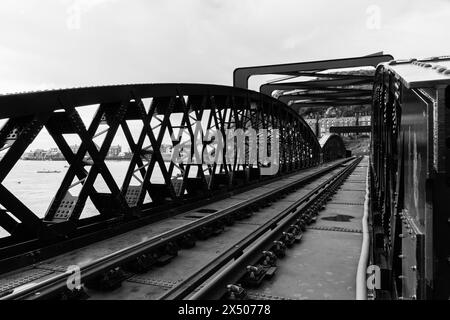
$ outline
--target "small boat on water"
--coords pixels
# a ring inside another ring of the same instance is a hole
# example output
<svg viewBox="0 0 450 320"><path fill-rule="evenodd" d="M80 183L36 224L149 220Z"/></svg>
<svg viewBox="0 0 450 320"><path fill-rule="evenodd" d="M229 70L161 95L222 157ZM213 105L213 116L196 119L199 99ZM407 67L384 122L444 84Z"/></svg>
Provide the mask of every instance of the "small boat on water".
<svg viewBox="0 0 450 320"><path fill-rule="evenodd" d="M37 173L59 173L62 171L56 170L38 170Z"/></svg>

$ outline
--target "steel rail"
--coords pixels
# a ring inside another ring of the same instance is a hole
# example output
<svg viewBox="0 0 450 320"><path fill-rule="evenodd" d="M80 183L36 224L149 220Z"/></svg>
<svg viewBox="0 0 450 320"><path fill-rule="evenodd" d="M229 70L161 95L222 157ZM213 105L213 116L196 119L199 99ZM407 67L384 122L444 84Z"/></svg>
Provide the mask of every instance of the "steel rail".
<svg viewBox="0 0 450 320"><path fill-rule="evenodd" d="M165 293L160 299L169 300L176 300L184 298L213 274L230 261L242 255L244 249L248 247L269 230L275 228L281 220L291 213L301 210L310 202L314 200L312 197L335 179L336 175L321 184L293 203L287 208L283 210L276 216L270 219L251 234L241 240L208 264L175 287Z"/></svg>
<svg viewBox="0 0 450 320"><path fill-rule="evenodd" d="M299 201L304 203L304 206L295 210L289 209L281 214L275 227L272 227L270 233L262 232L262 236L243 240L237 245L235 250L230 250L224 254L230 254L229 262L232 259L231 251L238 251L243 252L246 248L250 248L212 279L212 277L219 268L219 264L223 259L220 257L206 266L198 272L166 293L162 298L167 299L182 299L188 297L189 300L214 299L220 299L224 295L227 285L236 283L245 273L245 267L252 264L256 261L263 251L268 250L272 245L274 241L278 240L280 236L299 216L305 207L307 207L317 199L331 187L340 183L351 173L361 160L363 158L357 158L350 164L336 175L326 181L306 195ZM211 279L208 283L194 294L194 290L198 288L200 284L204 284L206 279ZM269 228L265 228L265 232L269 230Z"/></svg>
<svg viewBox="0 0 450 320"><path fill-rule="evenodd" d="M292 182L279 189L269 191L248 201L244 201L218 212L190 223L163 233L145 241L128 247L103 257L80 268L83 281L88 280L102 272L106 271L121 265L141 255L146 252L157 249L171 242L177 241L187 234L191 234L206 226L210 225L235 212L264 200L275 196L297 186L311 181L331 171L350 160L351 159L345 159L327 167L322 169L298 180ZM71 273L67 272L45 280L33 286L26 287L22 289L20 287L11 293L0 298L0 300L13 300L36 299L41 299L50 297L66 289L66 282Z"/></svg>

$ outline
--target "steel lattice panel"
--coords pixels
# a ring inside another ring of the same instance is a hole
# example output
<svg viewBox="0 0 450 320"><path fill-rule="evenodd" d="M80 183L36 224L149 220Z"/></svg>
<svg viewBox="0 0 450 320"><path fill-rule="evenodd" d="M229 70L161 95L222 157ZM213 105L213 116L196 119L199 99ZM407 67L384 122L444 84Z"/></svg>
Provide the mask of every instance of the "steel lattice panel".
<svg viewBox="0 0 450 320"><path fill-rule="evenodd" d="M67 239L82 225L80 219L87 201L91 200L100 214L95 223L112 219L120 219L152 214L153 208L175 206L212 193L223 192L264 178L260 172L264 165L260 160L255 164L249 162L248 149L244 155L245 163L229 162L224 155L222 163L205 164L168 162L161 154L161 146L165 136L175 137L181 129L184 137L194 145L196 125L201 124L201 133L214 129L223 133L228 129L267 129L269 142L275 129L279 130L279 175L318 164L320 160L320 146L314 134L304 120L282 102L259 93L243 89L212 85L174 84L152 84L81 88L0 96L0 119L8 119L0 130L0 147L5 152L0 161L0 204L5 210L1 211L0 226L13 235L3 242L10 244L25 239ZM2 183L30 145L43 128L47 130L68 163L68 169L43 219L39 219L36 214L7 189ZM117 184L104 160L119 129L124 133L132 154L122 185ZM99 105L88 126L81 118L78 108L90 105ZM67 134L76 135L82 143L76 152L71 149L66 138ZM129 124L129 120L140 121L142 129L138 137L133 137ZM93 186L101 177L110 191L102 193ZM155 182L151 179L159 168L164 182ZM105 136L103 142L98 145L92 141L99 135ZM75 196L69 192L75 186L81 187L81 191ZM173 148L184 142L180 139L172 139ZM202 151L211 147L203 142ZM102 126L108 126L107 130L101 131ZM174 121L173 114L179 115Z"/></svg>

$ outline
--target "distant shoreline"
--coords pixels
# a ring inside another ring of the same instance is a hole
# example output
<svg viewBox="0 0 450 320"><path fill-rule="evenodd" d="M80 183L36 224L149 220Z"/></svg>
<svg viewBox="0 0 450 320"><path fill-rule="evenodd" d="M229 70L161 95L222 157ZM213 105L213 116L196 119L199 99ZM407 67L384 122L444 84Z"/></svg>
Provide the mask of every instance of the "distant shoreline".
<svg viewBox="0 0 450 320"><path fill-rule="evenodd" d="M23 158L19 160L28 161L47 161L51 162L56 161L68 161L65 159L23 159ZM130 158L107 158L104 160L117 161L128 161L132 159ZM92 159L88 159L86 160L90 160Z"/></svg>
<svg viewBox="0 0 450 320"><path fill-rule="evenodd" d="M46 161L50 162L57 161L63 161L67 162L67 160L63 158L47 159L42 159L26 158L22 158L19 160L28 161ZM129 161L133 158L132 157L128 157L124 158L120 157L114 157L112 158L105 158L106 161ZM161 154L165 162L166 161L170 161L172 158L172 154ZM91 161L92 161L92 159L88 158L84 160Z"/></svg>

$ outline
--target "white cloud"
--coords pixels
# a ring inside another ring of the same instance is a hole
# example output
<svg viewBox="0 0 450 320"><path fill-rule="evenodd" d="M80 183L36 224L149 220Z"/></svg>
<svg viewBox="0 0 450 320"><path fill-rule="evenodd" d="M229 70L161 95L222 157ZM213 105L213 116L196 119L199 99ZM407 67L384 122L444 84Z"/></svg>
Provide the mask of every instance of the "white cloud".
<svg viewBox="0 0 450 320"><path fill-rule="evenodd" d="M397 57L426 56L450 52L450 44L444 41L448 36L450 1L434 0L425 2L418 0L381 1L361 0L336 2L321 0L311 1L289 0L128 0L93 0L27 1L3 0L0 4L0 67L1 83L27 84L32 87L42 83L51 83L57 86L76 86L117 83L150 82L198 82L232 84L232 70L240 66L304 61L362 55L384 50ZM369 30L366 26L368 9L372 4L380 7L381 21L380 29ZM79 28L67 29L68 9L76 3L81 14Z"/></svg>

